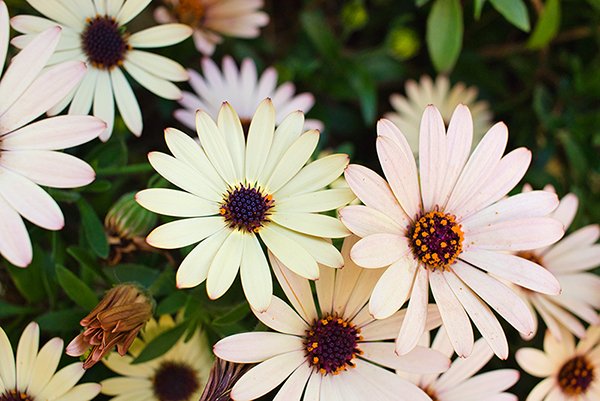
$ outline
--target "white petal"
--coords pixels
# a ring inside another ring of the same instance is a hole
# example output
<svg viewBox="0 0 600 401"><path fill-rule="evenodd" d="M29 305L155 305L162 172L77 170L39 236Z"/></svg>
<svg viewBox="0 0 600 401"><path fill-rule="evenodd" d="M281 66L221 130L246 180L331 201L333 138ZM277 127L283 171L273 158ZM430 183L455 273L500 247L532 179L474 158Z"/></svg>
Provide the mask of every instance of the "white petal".
<svg viewBox="0 0 600 401"><path fill-rule="evenodd" d="M112 85L109 73L104 70L99 70L94 94L93 107L93 115L99 118L107 123L107 129L100 135L100 139L105 142L112 134L115 116Z"/></svg>
<svg viewBox="0 0 600 401"><path fill-rule="evenodd" d="M98 70L94 68L90 68L85 75L75 93L69 108L69 114L74 115L87 115L91 109L94 97L95 88L97 83Z"/></svg>
<svg viewBox="0 0 600 401"><path fill-rule="evenodd" d="M285 233L288 238L295 242L303 248L319 263L326 266L337 268L344 266L344 261L340 253L330 239L317 237L286 229Z"/></svg>
<svg viewBox="0 0 600 401"><path fill-rule="evenodd" d="M135 48L152 48L169 46L181 42L190 36L193 32L192 28L183 24L164 24L145 29L135 33L130 36L128 41L131 46Z"/></svg>
<svg viewBox="0 0 600 401"><path fill-rule="evenodd" d="M383 233L370 235L362 239L352 248L351 255L352 260L360 266L368 268L378 268L388 266L407 255L410 250L406 237L400 235Z"/></svg>
<svg viewBox="0 0 600 401"><path fill-rule="evenodd" d="M441 375L437 381L435 386L437 390L442 391L453 388L479 371L493 357L493 353L485 341L480 339L474 344L472 354L467 358L463 358L454 360L449 370Z"/></svg>
<svg viewBox="0 0 600 401"><path fill-rule="evenodd" d="M41 393L35 396L41 399L56 399L63 395L75 385L83 375L85 371L82 366L82 363L74 363L67 366L58 371L53 377L47 386L43 389Z"/></svg>
<svg viewBox="0 0 600 401"><path fill-rule="evenodd" d="M2 72L6 61L6 57L10 35L9 13L5 3L3 1L0 5L0 75Z"/></svg>
<svg viewBox="0 0 600 401"><path fill-rule="evenodd" d="M413 384L405 380L389 371L383 369L363 360L358 360L355 368L356 372L362 376L365 381L375 384L375 388L382 390L387 395L389 401L397 401L400 394L400 401L430 401L430 397L426 395L423 391Z"/></svg>
<svg viewBox="0 0 600 401"><path fill-rule="evenodd" d="M242 286L247 299L252 308L261 311L265 311L271 302L273 291L272 280L269 266L267 260L256 235L245 235L243 253L241 261L240 272Z"/></svg>
<svg viewBox="0 0 600 401"><path fill-rule="evenodd" d="M0 253L11 263L20 267L24 267L30 264L32 260L32 247L27 230L20 215L6 202L2 196L0 196Z"/></svg>
<svg viewBox="0 0 600 401"><path fill-rule="evenodd" d="M22 392L25 392L30 381L31 374L33 370L39 346L39 327L37 323L31 322L24 330L19 341L16 354L16 389Z"/></svg>
<svg viewBox="0 0 600 401"><path fill-rule="evenodd" d="M295 335L301 337L305 337L308 326L304 320L286 303L278 297L274 296L268 308L263 312L254 310L256 317L268 327L278 332Z"/></svg>
<svg viewBox="0 0 600 401"><path fill-rule="evenodd" d="M329 238L342 238L351 234L338 219L323 214L309 213L275 212L269 217L272 221L290 230L318 237Z"/></svg>
<svg viewBox="0 0 600 401"><path fill-rule="evenodd" d="M571 273L583 271L600 265L600 245L594 245L582 249L578 249L576 252L568 253L550 258L544 258L545 266L554 272L562 274L563 273Z"/></svg>
<svg viewBox="0 0 600 401"><path fill-rule="evenodd" d="M417 270L417 274L410 297L406 315L396 340L395 351L400 355L404 355L414 349L425 329L427 317L429 292L428 278L429 274L427 269L422 268Z"/></svg>
<svg viewBox="0 0 600 401"><path fill-rule="evenodd" d="M394 344L387 342L361 342L359 346L364 353L361 357L367 360L392 369L424 374L427 373L440 373L446 371L450 365L450 360L442 354L434 350L429 349L425 347L417 347L404 355L398 356L394 350Z"/></svg>
<svg viewBox="0 0 600 401"><path fill-rule="evenodd" d="M366 237L373 234L384 233L392 233L402 235L405 229L398 225L383 213L375 209L361 205L350 205L340 210L339 213L340 220L344 223L349 230L360 237Z"/></svg>
<svg viewBox="0 0 600 401"><path fill-rule="evenodd" d="M275 192L296 175L308 160L316 148L319 138L319 132L314 131L308 131L301 135L282 156L269 180L267 186L270 192Z"/></svg>
<svg viewBox="0 0 600 401"><path fill-rule="evenodd" d="M540 378L549 376L555 371L555 366L545 353L537 349L529 348L524 348L517 350L515 357L521 368L531 375Z"/></svg>
<svg viewBox="0 0 600 401"><path fill-rule="evenodd" d="M172 249L179 248L193 244L203 240L218 231L226 225L221 215L220 216L206 217L191 218L173 221L162 225L154 229L145 240L151 245L163 249Z"/></svg>
<svg viewBox="0 0 600 401"><path fill-rule="evenodd" d="M102 387L100 384L94 383L86 383L75 386L55 400L58 401L88 401L92 399L98 395Z"/></svg>
<svg viewBox="0 0 600 401"><path fill-rule="evenodd" d="M244 247L244 241L246 234L236 230L231 232L226 240L224 241L212 262L208 272L207 283L207 293L210 299L216 299L222 296L231 286L238 272L240 265Z"/></svg>
<svg viewBox="0 0 600 401"><path fill-rule="evenodd" d="M469 401L477 401L485 397L486 400L493 401L518 401L517 397L511 394L497 394L513 386L519 380L519 371L511 369L501 369L477 375L464 381L464 382L449 390L444 392L443 396L449 399L455 399Z"/></svg>
<svg viewBox="0 0 600 401"><path fill-rule="evenodd" d="M409 297L416 274L416 270L420 267L411 259L407 258L403 258L388 267L377 283L374 289L369 302L369 312L377 319L383 319L389 317L399 309Z"/></svg>
<svg viewBox="0 0 600 401"><path fill-rule="evenodd" d="M555 378L551 377L545 379L536 385L530 393L526 399L526 401L543 401L547 395L555 386Z"/></svg>
<svg viewBox="0 0 600 401"><path fill-rule="evenodd" d="M190 193L182 191L163 188L153 188L139 191L135 197L136 201L142 206L151 211L160 214L178 217L197 217L208 216L218 214L218 204L213 202L208 201Z"/></svg>
<svg viewBox="0 0 600 401"><path fill-rule="evenodd" d="M245 159L245 174L247 182L251 183L256 182L262 177L261 173L266 161L273 139L275 123L275 111L273 106L271 100L267 98L260 103L251 121L247 141Z"/></svg>
<svg viewBox="0 0 600 401"><path fill-rule="evenodd" d="M59 1L53 0L32 0L28 3L41 14L46 16L63 24L74 28L80 30L83 28L83 20L81 20Z"/></svg>
<svg viewBox="0 0 600 401"><path fill-rule="evenodd" d="M127 60L132 63L152 74L167 81L179 82L188 80L188 73L180 64L166 57L156 54L144 51L132 50L127 53Z"/></svg>
<svg viewBox="0 0 600 401"><path fill-rule="evenodd" d="M264 361L278 355L291 353L303 350L304 346L301 338L295 336L269 332L251 332L232 335L221 340L215 344L214 349L215 355L222 359L233 362L240 363L256 363Z"/></svg>
<svg viewBox="0 0 600 401"><path fill-rule="evenodd" d="M595 224L586 226L566 236L559 242L543 253L543 258L550 261L569 253L578 249L589 246L596 242L600 236L600 226Z"/></svg>
<svg viewBox="0 0 600 401"><path fill-rule="evenodd" d="M114 68L110 73L115 101L119 111L127 127L134 135L139 137L141 135L143 126L141 111L133 90L122 72L120 68Z"/></svg>
<svg viewBox="0 0 600 401"><path fill-rule="evenodd" d="M319 159L302 168L293 178L278 191L273 196L277 198L285 198L292 195L308 193L321 189L330 184L339 177L348 164L349 159L347 154L334 154Z"/></svg>
<svg viewBox="0 0 600 401"><path fill-rule="evenodd" d="M422 197L424 210L432 210L440 200L444 183L447 151L446 150L446 136L444 122L440 113L434 105L428 105L423 114L420 126L419 149L419 171ZM411 217L415 216L418 209L415 209L408 213Z"/></svg>
<svg viewBox="0 0 600 401"><path fill-rule="evenodd" d="M199 243L185 258L178 269L176 277L177 288L191 288L203 282L207 277L210 266L217 252L221 247L226 238L229 233L229 229L222 229Z"/></svg>
<svg viewBox="0 0 600 401"><path fill-rule="evenodd" d="M235 179L238 181L243 181L245 177L244 174L245 161L246 141L240 119L237 113L229 103L224 102L218 114L217 125L222 133L227 133L227 137L225 142L229 149L232 156L232 161L235 167Z"/></svg>
<svg viewBox="0 0 600 401"><path fill-rule="evenodd" d="M299 195L277 200L277 210L285 212L304 212L309 213L318 212L322 212L339 208L347 204L356 198L350 188L337 188L333 189L328 189Z"/></svg>
<svg viewBox="0 0 600 401"><path fill-rule="evenodd" d="M135 80L151 92L160 97L171 100L177 100L181 98L181 92L179 88L170 81L160 78L152 74L132 63L126 60L123 65L125 69L133 78Z"/></svg>
<svg viewBox="0 0 600 401"><path fill-rule="evenodd" d="M560 204L554 212L552 217L558 220L562 223L566 230L571 224L577 212L579 202L577 196L573 194L567 194L560 200Z"/></svg>
<svg viewBox="0 0 600 401"><path fill-rule="evenodd" d="M230 153L228 148L226 139L220 130L209 115L206 112L199 110L196 115L196 122L197 132L202 146L205 151L208 158L221 177L230 185L237 184L235 167Z"/></svg>
<svg viewBox="0 0 600 401"><path fill-rule="evenodd" d="M0 379L6 388L14 388L16 384L16 378L15 361L12 346L4 330L0 326Z"/></svg>
<svg viewBox="0 0 600 401"><path fill-rule="evenodd" d="M307 364L301 364L290 376L285 382L273 400L274 401L300 401L302 394L312 372L312 368Z"/></svg>
<svg viewBox="0 0 600 401"><path fill-rule="evenodd" d="M300 111L295 111L286 116L278 125L275 131L267 160L265 164L261 175L265 180L271 177L276 166L279 162L282 156L296 140L301 134L305 125L304 114ZM270 76L266 70L261 79L261 83ZM276 73L272 84L274 86L276 82ZM266 96L272 91L268 91Z"/></svg>
<svg viewBox="0 0 600 401"><path fill-rule="evenodd" d="M120 25L124 25L143 11L149 4L152 0L127 0L124 4L119 13L117 19Z"/></svg>
<svg viewBox="0 0 600 401"><path fill-rule="evenodd" d="M361 326L362 334L366 341L376 341L393 339L397 338L401 326L407 312L408 310L404 309L397 312L389 318L381 320L374 320L369 314L367 318L361 321L358 317L354 319L356 324ZM442 323L438 308L435 304L429 304L427 308L425 331L433 330L441 325Z"/></svg>

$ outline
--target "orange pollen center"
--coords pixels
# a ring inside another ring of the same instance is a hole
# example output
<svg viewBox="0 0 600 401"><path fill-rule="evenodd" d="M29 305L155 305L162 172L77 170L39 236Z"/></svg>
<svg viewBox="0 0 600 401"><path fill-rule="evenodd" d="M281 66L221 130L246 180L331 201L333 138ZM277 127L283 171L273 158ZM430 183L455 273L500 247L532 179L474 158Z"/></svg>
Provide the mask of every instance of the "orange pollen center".
<svg viewBox="0 0 600 401"><path fill-rule="evenodd" d="M594 367L586 356L580 355L574 357L566 362L561 368L558 374L557 381L563 393L569 396L574 396L586 393L594 380L595 376Z"/></svg>
<svg viewBox="0 0 600 401"><path fill-rule="evenodd" d="M193 26L202 25L205 14L205 8L202 0L178 0L174 6L173 10L178 20L188 25Z"/></svg>
<svg viewBox="0 0 600 401"><path fill-rule="evenodd" d="M456 216L435 210L421 215L408 229L408 235L414 257L424 265L432 270L438 269L443 269L447 270L456 260L461 253L464 236L461 225L456 222Z"/></svg>
<svg viewBox="0 0 600 401"><path fill-rule="evenodd" d="M0 401L34 401L34 399L26 393L13 389L9 390L5 390L5 392L0 394Z"/></svg>

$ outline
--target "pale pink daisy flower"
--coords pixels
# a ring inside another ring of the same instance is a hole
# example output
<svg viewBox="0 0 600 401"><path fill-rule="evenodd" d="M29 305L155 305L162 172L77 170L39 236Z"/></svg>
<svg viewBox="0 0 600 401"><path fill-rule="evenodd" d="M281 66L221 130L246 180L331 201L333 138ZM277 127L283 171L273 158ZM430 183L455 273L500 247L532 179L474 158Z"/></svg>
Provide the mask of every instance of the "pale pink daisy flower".
<svg viewBox="0 0 600 401"><path fill-rule="evenodd" d="M204 110L215 120L223 102L228 101L236 111L242 121L242 125L247 128L259 103L267 97L271 99L276 110L276 125L280 124L288 114L297 110L307 113L314 104L314 95L304 92L295 96L295 86L290 82L286 82L277 87L277 72L274 67L269 67L258 78L256 66L253 60L249 58L244 59L239 69L231 56L224 56L221 71L211 58L205 58L201 61L202 69L202 75L192 69L188 70L190 78L189 82L195 93L184 91L180 103L184 108L175 111L174 115L183 124L190 128L195 128L195 118L196 110L200 109ZM324 129L321 121L308 119L304 122L307 129Z"/></svg>
<svg viewBox="0 0 600 401"><path fill-rule="evenodd" d="M157 248L172 249L199 243L181 263L176 276L178 288L194 287L206 280L207 293L211 299L219 298L230 288L239 270L243 289L250 304L258 310L265 310L271 301L272 283L269 266L260 241L292 270L306 278L316 279L320 276L317 263L340 268L344 263L341 255L329 238L341 238L351 234L339 220L321 213L348 204L354 197L350 188L326 189L328 185L341 175L348 162L347 154L335 154L307 164L317 145L320 134L315 129L303 132L304 118L301 112L292 112L275 130L275 110L270 100L266 99L259 105L250 125L246 140L238 114L228 103L223 104L216 123L205 111L198 111L196 119L199 144L186 134L171 128L164 131L167 145L175 157L159 152L149 153L149 161L159 174L184 191L159 188L141 191L135 197L143 207L160 214L186 218L159 226L148 235L147 242Z"/></svg>
<svg viewBox="0 0 600 401"><path fill-rule="evenodd" d="M80 159L59 150L79 145L95 138L105 129L106 124L98 119L86 116L64 116L45 119L29 124L61 100L84 76L86 68L82 62L66 62L46 69L42 69L55 50L62 31L56 26L47 29L34 38L12 61L2 76L0 84L0 253L11 263L20 267L26 267L32 260L32 248L30 239L22 217L36 225L49 230L60 230L64 225L64 217L57 203L39 185L60 188L72 188L86 185L94 180L95 174L92 168ZM9 15L5 4L0 0L0 73L4 67L9 39Z"/></svg>
<svg viewBox="0 0 600 401"><path fill-rule="evenodd" d="M600 307L600 277L588 271L600 265L600 244L595 243L600 237L600 227L596 224L586 226L575 231L552 246L516 253L521 257L532 261L544 267L554 275L560 283L562 290L560 295L551 296L533 292L518 286L514 286L532 310L536 324L532 337L537 330L537 318L535 311L539 313L551 333L559 340L561 339L561 326L580 338L584 337L586 330L579 318L592 325L600 325L600 320L597 311ZM569 193L562 198L559 205L551 216L562 223L566 230L571 224L577 212L578 206L578 199L575 194ZM544 190L555 193L554 187L548 186ZM524 192L531 192L531 187L525 186Z"/></svg>
<svg viewBox="0 0 600 401"><path fill-rule="evenodd" d="M24 330L19 341L15 358L10 342L3 329L0 326L0 401L88 401L94 398L100 392L101 386L96 383L87 383L76 385L85 372L81 362L73 363L64 367L57 372L63 349L63 340L58 337L51 339L39 350L39 327L37 323L32 322Z"/></svg>
<svg viewBox="0 0 600 401"><path fill-rule="evenodd" d="M532 348L523 348L517 351L516 360L523 370L533 376L544 379L530 392L525 401L595 401L600 400L600 326L591 326L587 331L584 339L575 345L574 336L563 327L560 342L547 330L544 339L544 351Z"/></svg>
<svg viewBox="0 0 600 401"><path fill-rule="evenodd" d="M446 132L442 117L434 106L428 106L423 114L420 139L419 168L404 136L394 124L384 119L378 122L377 152L388 182L371 170L358 165L350 165L344 174L349 185L365 206L349 206L340 211L340 218L352 232L364 238L352 248L351 258L360 266L374 268L389 266L375 287L369 303L370 312L378 319L390 316L409 299L407 316L397 338L397 351L402 354L410 350L417 342L423 331L427 313L428 293L430 287L453 346L460 357L470 355L474 340L471 320L499 357L507 358L508 346L503 329L488 305L519 331L528 335L534 328L533 318L527 306L516 293L489 273L535 291L551 294L559 294L560 285L549 271L532 262L505 252L535 249L556 242L563 234L562 223L546 216L558 205L557 196L540 190L503 199L525 174L531 159L530 150L519 148L502 157L508 140L508 129L502 122L492 126L469 158L472 136L472 121L468 107L461 105L456 109Z"/></svg>
<svg viewBox="0 0 600 401"><path fill-rule="evenodd" d="M455 108L460 104L468 106L472 114L473 122L474 144L477 144L491 125L491 119L492 115L488 103L477 99L478 90L475 86L468 87L460 81L451 87L449 78L445 75L439 75L433 80L429 76L423 75L418 82L414 80L408 80L405 85L405 96L395 93L391 95L389 99L394 111L386 113L384 117L392 121L404 133L409 144L414 153L419 153L419 136L420 116L423 109L430 104L437 106L447 126Z"/></svg>
<svg viewBox="0 0 600 401"><path fill-rule="evenodd" d="M223 39L222 35L241 38L254 38L259 36L261 27L266 26L269 22L269 15L260 10L264 4L263 0L162 0L167 6L159 6L155 11L155 19L160 23L180 22L190 26L194 29L193 37L197 50L208 56L212 55L217 44L221 43Z"/></svg>
<svg viewBox="0 0 600 401"><path fill-rule="evenodd" d="M257 332L237 334L219 341L214 348L215 354L222 359L238 363L258 363L234 384L231 394L232 400L243 401L257 399L284 382L273 401L297 401L301 400L330 401L373 399L395 401L429 401L429 397L416 386L384 368L397 369L408 372L434 374L445 371L451 361L440 353L424 347L417 347L405 356L395 355L393 339L405 315L403 310L384 320L374 320L366 306L372 289L382 271L361 269L349 260L349 250L358 238L350 237L344 241L342 252L347 260L344 268L337 270L321 267L321 277L316 283L318 310L309 282L292 272L273 255L269 254L274 271L293 308L276 296L266 312L253 311L259 320L277 332ZM428 330L440 325L440 320L435 305L429 305L430 313L426 325Z"/></svg>
<svg viewBox="0 0 600 401"><path fill-rule="evenodd" d="M422 389L435 401L518 401L518 397L505 391L514 385L518 380L520 375L518 371L513 369L505 369L490 371L475 376L490 360L495 355L484 339L480 339L474 343L473 351L468 358L458 358L453 361L449 369L441 375L424 375L408 374L404 372L398 372L399 375L414 383ZM430 347L451 358L454 353L454 350L445 331L442 326ZM423 346L429 346L429 333L425 332L418 343Z"/></svg>
<svg viewBox="0 0 600 401"><path fill-rule="evenodd" d="M13 39L12 43L18 47L23 47L38 33L50 26L59 24L64 30L55 55L48 61L49 66L67 60L79 60L87 63L88 69L80 85L75 88L58 104L49 111L51 115L60 113L70 103L69 114L82 115L90 113L107 122L108 126L100 136L101 141L107 141L112 134L115 116L115 103L127 128L136 136L142 135L143 123L141 110L131 86L122 69L141 85L158 96L173 100L181 98L181 91L173 82L188 81L188 74L182 66L168 58L141 49L164 47L181 42L192 34L191 28L182 24L171 24L151 27L131 34L127 29L127 25L150 4L151 0L26 0L30 5L47 18L25 15L13 17L11 23L14 29L24 34Z"/></svg>

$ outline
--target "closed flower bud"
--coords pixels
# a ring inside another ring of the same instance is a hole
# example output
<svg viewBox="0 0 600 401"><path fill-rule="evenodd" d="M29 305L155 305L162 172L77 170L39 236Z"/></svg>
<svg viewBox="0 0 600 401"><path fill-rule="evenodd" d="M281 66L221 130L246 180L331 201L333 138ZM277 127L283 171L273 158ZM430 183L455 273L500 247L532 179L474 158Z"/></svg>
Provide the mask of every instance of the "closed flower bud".
<svg viewBox="0 0 600 401"><path fill-rule="evenodd" d="M252 364L238 364L222 360L217 358L211 370L209 378L203 393L199 401L231 401L230 393L232 388L239 378L253 366Z"/></svg>
<svg viewBox="0 0 600 401"><path fill-rule="evenodd" d="M83 366L85 369L89 369L116 346L120 355L125 355L138 333L152 316L153 301L134 284L121 284L108 291L100 303L79 323L84 327L84 331L80 334L67 346L66 353L71 356L80 356L89 351Z"/></svg>

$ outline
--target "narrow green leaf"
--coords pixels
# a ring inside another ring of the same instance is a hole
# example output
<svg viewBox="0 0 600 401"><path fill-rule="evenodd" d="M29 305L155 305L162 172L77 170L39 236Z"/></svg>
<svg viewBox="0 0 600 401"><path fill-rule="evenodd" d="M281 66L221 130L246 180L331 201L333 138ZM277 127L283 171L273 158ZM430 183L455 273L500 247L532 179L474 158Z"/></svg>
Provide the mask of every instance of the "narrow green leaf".
<svg viewBox="0 0 600 401"><path fill-rule="evenodd" d="M249 314L250 310L246 302L243 302L235 306L228 312L218 317L213 320L212 324L216 326L223 326L235 323L241 320Z"/></svg>
<svg viewBox="0 0 600 401"><path fill-rule="evenodd" d="M146 345L138 356L131 362L134 364L150 361L164 354L171 349L174 344L180 339L187 329L187 324L182 323L162 333L156 337Z"/></svg>
<svg viewBox="0 0 600 401"><path fill-rule="evenodd" d="M490 0L490 2L497 11L505 17L505 19L518 28L529 33L530 27L530 23L527 9L523 0Z"/></svg>
<svg viewBox="0 0 600 401"><path fill-rule="evenodd" d="M48 298L49 296L46 290L44 282L44 275L48 274L45 264L44 266L46 256L40 248L34 246L33 253L33 258L31 264L26 268L22 268L14 266L6 262L6 268L15 286L23 297L30 303L36 303ZM53 267L51 263L50 268Z"/></svg>
<svg viewBox="0 0 600 401"><path fill-rule="evenodd" d="M377 89L374 80L366 69L355 63L351 68L346 68L347 78L350 85L355 92L360 102L362 115L365 122L369 124L373 122L376 116L377 102Z"/></svg>
<svg viewBox="0 0 600 401"><path fill-rule="evenodd" d="M171 294L161 301L157 306L155 314L159 316L166 314L174 314L180 310L186 304L188 296L185 292L181 291L176 291Z"/></svg>
<svg viewBox="0 0 600 401"><path fill-rule="evenodd" d="M313 44L324 58L329 59L337 59L340 52L340 46L335 36L331 30L326 19L322 13L318 11L312 11L301 13L300 20L303 28L306 33Z"/></svg>
<svg viewBox="0 0 600 401"><path fill-rule="evenodd" d="M68 297L78 305L87 310L93 309L98 304L98 299L93 291L81 280L73 273L63 266L57 264L56 269L57 278L59 283Z"/></svg>
<svg viewBox="0 0 600 401"><path fill-rule="evenodd" d="M0 319L3 319L15 316L24 316L34 312L36 310L34 307L28 306L13 305L3 300L0 300Z"/></svg>
<svg viewBox="0 0 600 401"><path fill-rule="evenodd" d="M415 0L415 4L419 7L421 7L428 3L431 0Z"/></svg>
<svg viewBox="0 0 600 401"><path fill-rule="evenodd" d="M109 253L109 246L106 234L105 235L104 226L89 203L82 198L80 198L77 203L81 215L82 227L85 237L95 254L102 258L107 258Z"/></svg>
<svg viewBox="0 0 600 401"><path fill-rule="evenodd" d="M79 327L79 322L86 314L84 311L77 307L73 308L55 311L51 311L46 313L35 319L38 324L40 325L42 332L46 332L59 333L67 331L71 331L75 328Z"/></svg>
<svg viewBox="0 0 600 401"><path fill-rule="evenodd" d="M463 14L461 5L459 0L436 0L428 17L427 26L426 39L430 56L434 66L438 72L446 72L452 69L459 57L462 45L463 33Z"/></svg>
<svg viewBox="0 0 600 401"><path fill-rule="evenodd" d="M474 3L474 16L476 20L479 20L480 18L483 7L486 1L487 0L475 0Z"/></svg>
<svg viewBox="0 0 600 401"><path fill-rule="evenodd" d="M559 30L561 17L560 0L548 0L545 4L544 10L542 12L532 34L527 42L527 46L532 49L538 49L545 46L555 37Z"/></svg>
<svg viewBox="0 0 600 401"><path fill-rule="evenodd" d="M106 267L104 270L107 276L112 279L114 278L114 283L136 282L146 288L150 287L153 284L160 274L158 270L150 268L146 266L137 264L120 264L113 267Z"/></svg>

